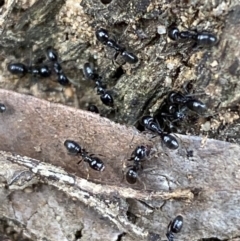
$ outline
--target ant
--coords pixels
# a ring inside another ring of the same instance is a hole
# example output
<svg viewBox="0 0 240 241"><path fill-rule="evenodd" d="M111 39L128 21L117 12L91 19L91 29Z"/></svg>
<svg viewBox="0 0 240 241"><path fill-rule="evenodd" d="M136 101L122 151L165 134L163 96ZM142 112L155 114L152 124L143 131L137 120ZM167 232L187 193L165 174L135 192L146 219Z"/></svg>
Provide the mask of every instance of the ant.
<svg viewBox="0 0 240 241"><path fill-rule="evenodd" d="M138 174L137 174L140 169L142 169L141 161L142 162L148 155L149 157L150 151L150 147L146 146L137 146L136 148L131 155L131 158L127 160L129 161L133 161L133 165L132 165L128 167L132 167L127 171L126 176L126 178L127 182L131 184L135 184L136 183Z"/></svg>
<svg viewBox="0 0 240 241"><path fill-rule="evenodd" d="M102 28L99 29L95 31L97 32L95 32L97 40L102 43L102 44L107 46L113 49L118 53L115 54L121 54L124 60L130 64L135 64L139 61L138 60L137 56L132 53L128 52L124 47L122 47L115 42L114 40L109 38L109 36L108 31Z"/></svg>
<svg viewBox="0 0 240 241"><path fill-rule="evenodd" d="M202 115L206 110L206 105L204 104L200 101L188 95L184 95L180 92L171 91L166 98L160 108L160 110L156 116L154 117L160 120L160 123L164 123L168 120L168 126L171 130L177 127L172 123L175 122L180 122L187 118L189 110L199 115Z"/></svg>
<svg viewBox="0 0 240 241"><path fill-rule="evenodd" d="M173 104L181 105L188 108L190 110L198 114L203 114L206 110L206 105L204 104L200 101L191 97L192 96L184 95L180 92L171 91L168 96L167 99L167 101L170 105Z"/></svg>
<svg viewBox="0 0 240 241"><path fill-rule="evenodd" d="M93 157L94 154L92 154L88 155L88 151L87 153L86 150L81 148L81 147L77 142L70 140L66 140L64 143L64 145L70 154L75 155L80 155L83 159L84 162L87 162L92 169L98 171L103 171L105 168L105 166L101 159L100 159L97 157ZM80 164L81 160L76 164Z"/></svg>
<svg viewBox="0 0 240 241"><path fill-rule="evenodd" d="M157 120L150 116L143 116L140 123L141 123L142 127L143 126L147 129L153 132L158 134L161 138L166 147L170 149L174 150L178 149L179 145L177 139L171 135L163 131L160 126Z"/></svg>
<svg viewBox="0 0 240 241"><path fill-rule="evenodd" d="M58 55L56 51L51 47L48 47L46 51L47 59L53 63L53 67L54 71L57 75L58 79L58 83L64 86L68 85L69 84L69 80L68 79L64 73L58 59Z"/></svg>
<svg viewBox="0 0 240 241"><path fill-rule="evenodd" d="M51 68L44 64L39 66L26 66L25 64L21 63L9 63L7 67L8 70L11 74L16 75L22 76L22 77L28 73L32 74L35 77L47 78L51 76L52 73ZM58 56L56 52L52 47L48 47L46 53L48 60L53 63L53 69L56 74L57 74L58 78L58 83L65 86L69 84L69 80L63 72L62 68L59 62L58 61Z"/></svg>
<svg viewBox="0 0 240 241"><path fill-rule="evenodd" d="M202 46L212 46L216 44L217 42L218 41L216 36L208 32L198 32L182 31L178 31L180 30L176 27L171 27L168 32L168 36L171 40L178 41L186 41L190 40L194 41L197 45Z"/></svg>
<svg viewBox="0 0 240 241"><path fill-rule="evenodd" d="M174 237L174 234L176 234L180 232L182 228L183 224L183 217L180 215L179 215L172 220L174 221L170 221L166 235L168 239L168 241L173 241Z"/></svg>
<svg viewBox="0 0 240 241"><path fill-rule="evenodd" d="M105 86L102 82L102 77L97 74L94 69L90 63L85 63L83 67L83 73L86 79L89 79L94 81L97 89L97 95L100 95L100 98L103 104L108 105L106 106L114 107L114 101L112 95L108 92L110 91L106 90L106 84Z"/></svg>
<svg viewBox="0 0 240 241"><path fill-rule="evenodd" d="M25 64L21 63L9 63L7 67L8 70L11 74L16 75L22 76L22 77L28 73L32 74L34 76L43 77L41 78L46 78L50 76L51 74L51 69L46 65L39 66L35 66L27 67Z"/></svg>
<svg viewBox="0 0 240 241"><path fill-rule="evenodd" d="M4 104L0 103L0 113L4 113L6 110L6 106Z"/></svg>
<svg viewBox="0 0 240 241"><path fill-rule="evenodd" d="M160 116L164 118L166 117L167 118L172 122L181 121L185 119L186 118L186 114L187 108L186 106L180 106L176 104L170 104L164 103L161 108L161 111Z"/></svg>

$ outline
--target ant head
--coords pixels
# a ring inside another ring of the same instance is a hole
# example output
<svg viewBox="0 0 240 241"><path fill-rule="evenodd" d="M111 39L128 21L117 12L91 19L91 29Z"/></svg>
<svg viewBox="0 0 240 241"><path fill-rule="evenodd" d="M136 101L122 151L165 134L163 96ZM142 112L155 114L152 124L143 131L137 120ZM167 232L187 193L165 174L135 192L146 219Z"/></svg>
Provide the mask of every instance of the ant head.
<svg viewBox="0 0 240 241"><path fill-rule="evenodd" d="M168 96L167 98L167 102L170 104L183 104L185 101L185 97L182 93L173 91L171 91Z"/></svg>
<svg viewBox="0 0 240 241"><path fill-rule="evenodd" d="M56 51L57 50L54 50L51 46L46 49L46 54L48 59L53 62L57 62L58 60L58 55Z"/></svg>
<svg viewBox="0 0 240 241"><path fill-rule="evenodd" d="M153 117L149 116L143 116L140 122L141 125L145 127L149 126L149 124L153 121L154 121Z"/></svg>
<svg viewBox="0 0 240 241"><path fill-rule="evenodd" d="M86 79L93 79L94 75L95 75L95 71L93 65L90 63L85 63L83 67L83 73Z"/></svg>
<svg viewBox="0 0 240 241"><path fill-rule="evenodd" d="M140 145L142 146L137 146L137 148L133 151L132 156L133 156L138 159L140 160L148 156L149 156L151 148L150 146L146 146Z"/></svg>
<svg viewBox="0 0 240 241"><path fill-rule="evenodd" d="M168 36L170 39L175 41L178 40L180 31L179 30L176 26L173 26L169 28L168 32Z"/></svg>

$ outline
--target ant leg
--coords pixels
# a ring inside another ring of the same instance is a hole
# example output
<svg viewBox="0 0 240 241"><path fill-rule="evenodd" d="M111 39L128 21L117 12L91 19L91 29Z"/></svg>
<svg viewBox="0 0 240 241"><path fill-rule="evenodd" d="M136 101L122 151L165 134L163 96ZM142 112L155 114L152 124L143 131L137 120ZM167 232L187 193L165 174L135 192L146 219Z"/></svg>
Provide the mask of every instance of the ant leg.
<svg viewBox="0 0 240 241"><path fill-rule="evenodd" d="M143 185L143 189L146 190L147 188L146 189L146 185L140 178L138 174L137 179L137 181Z"/></svg>
<svg viewBox="0 0 240 241"><path fill-rule="evenodd" d="M81 160L77 162L78 166L82 161L82 159L79 159Z"/></svg>
<svg viewBox="0 0 240 241"><path fill-rule="evenodd" d="M87 172L87 176L86 178L88 181L89 177L89 169L87 165L86 166L86 162L84 162L85 169Z"/></svg>
<svg viewBox="0 0 240 241"><path fill-rule="evenodd" d="M128 25L123 32L118 41L119 43L121 41L123 36L125 35L128 30L130 26L130 24L128 24Z"/></svg>
<svg viewBox="0 0 240 241"><path fill-rule="evenodd" d="M121 66L127 63L125 62L127 61L123 61L123 60L119 63L117 60L117 59L120 54L121 53L117 52L114 54L114 56L112 60L112 64L117 67Z"/></svg>

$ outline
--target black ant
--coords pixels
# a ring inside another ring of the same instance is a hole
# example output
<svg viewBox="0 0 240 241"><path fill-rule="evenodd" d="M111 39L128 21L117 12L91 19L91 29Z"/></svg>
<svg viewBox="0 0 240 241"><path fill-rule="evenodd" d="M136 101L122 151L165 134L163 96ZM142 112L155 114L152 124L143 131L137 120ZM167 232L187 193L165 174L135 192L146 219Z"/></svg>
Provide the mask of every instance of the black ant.
<svg viewBox="0 0 240 241"><path fill-rule="evenodd" d="M64 73L58 59L58 55L56 51L51 47L48 47L46 51L47 58L53 63L53 67L54 71L57 75L58 79L58 83L64 86L68 85L69 83L69 81L67 77Z"/></svg>
<svg viewBox="0 0 240 241"><path fill-rule="evenodd" d="M131 184L135 184L137 180L138 174L137 174L140 169L142 169L141 161L142 162L148 155L149 157L150 149L148 146L138 146L133 152L130 159L127 160L129 161L133 161L133 165L132 165L128 167L132 167L127 171L126 176L126 178L127 182Z"/></svg>
<svg viewBox="0 0 240 241"><path fill-rule="evenodd" d="M168 229L166 235L168 239L168 241L173 241L174 239L174 234L176 234L180 232L182 228L183 224L183 217L180 215L179 215L173 219L174 220L170 222L168 226Z"/></svg>
<svg viewBox="0 0 240 241"><path fill-rule="evenodd" d="M158 112L155 116L156 119L160 120L160 124L165 124L167 120L168 124L167 126L171 129L169 130L171 130L175 128L177 127L173 123L181 122L187 118L188 116L189 111L191 111L199 115L202 115L206 110L206 105L204 104L200 101L194 98L189 95L184 95L180 92L171 91L166 98L161 106L159 111Z"/></svg>
<svg viewBox="0 0 240 241"><path fill-rule="evenodd" d="M104 162L103 164L102 160L97 157L93 157L94 154L92 154L88 155L88 151L87 153L86 150L81 148L81 147L77 142L70 140L66 140L64 143L64 145L70 154L75 155L80 155L83 159L84 162L87 162L92 169L98 171L103 171L105 167ZM78 164L83 160L81 160L76 164Z"/></svg>
<svg viewBox="0 0 240 241"><path fill-rule="evenodd" d="M102 77L97 74L94 69L90 63L85 63L83 67L83 73L86 79L89 79L94 81L97 89L97 95L100 95L100 98L103 104L108 105L106 106L114 107L114 101L112 95L108 92L110 91L106 90L106 84L105 86L102 82Z"/></svg>
<svg viewBox="0 0 240 241"><path fill-rule="evenodd" d="M102 44L114 49L117 53L120 53L125 61L131 64L134 64L138 62L138 60L137 56L132 53L128 52L124 47L122 47L115 42L114 40L109 38L109 36L108 31L102 28L101 28L97 30L96 31L96 37L98 41L102 43Z"/></svg>
<svg viewBox="0 0 240 241"><path fill-rule="evenodd" d="M6 110L6 106L4 104L0 103L0 113L4 113Z"/></svg>
<svg viewBox="0 0 240 241"><path fill-rule="evenodd" d="M202 46L212 46L216 44L217 42L218 41L216 36L208 32L198 32L182 31L178 31L180 30L176 27L171 27L168 32L168 36L171 40L178 41L186 41L190 40L195 42L197 45Z"/></svg>
<svg viewBox="0 0 240 241"><path fill-rule="evenodd" d="M165 146L170 149L174 150L178 149L179 145L177 139L171 135L163 131L160 126L157 120L150 116L143 116L140 123L147 129L153 132L158 134L161 138Z"/></svg>
<svg viewBox="0 0 240 241"><path fill-rule="evenodd" d="M179 121L181 121L185 119L186 118L186 114L187 108L186 106L180 106L176 104L170 104L164 103L161 107L161 111L160 116L164 118L166 117L168 119L172 122Z"/></svg>
<svg viewBox="0 0 240 241"><path fill-rule="evenodd" d="M7 65L7 68L10 73L14 75L17 75L22 77L28 73L34 76L34 77L47 78L51 76L51 70L48 66L44 64L40 65L36 65L32 66L33 65L28 66L22 63L11 63Z"/></svg>
<svg viewBox="0 0 240 241"><path fill-rule="evenodd" d="M186 107L190 110L198 114L203 114L206 110L206 105L200 101L190 96L186 95L184 95L180 92L177 92L173 91L171 92L170 92L167 98L167 102L170 104L174 104L181 105Z"/></svg>
<svg viewBox="0 0 240 241"><path fill-rule="evenodd" d="M43 77L41 78L46 78L50 76L51 74L51 70L47 65L35 66L27 67L25 64L21 63L11 63L9 64L8 64L7 68L10 73L14 75L24 76L25 75L28 73L32 74L34 76Z"/></svg>

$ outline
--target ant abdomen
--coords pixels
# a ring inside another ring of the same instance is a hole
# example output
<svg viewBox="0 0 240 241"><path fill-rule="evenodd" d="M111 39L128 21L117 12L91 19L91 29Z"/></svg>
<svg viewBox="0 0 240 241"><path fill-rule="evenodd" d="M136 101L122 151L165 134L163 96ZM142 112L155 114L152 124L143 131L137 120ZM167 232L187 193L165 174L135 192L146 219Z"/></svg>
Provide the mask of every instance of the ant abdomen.
<svg viewBox="0 0 240 241"><path fill-rule="evenodd" d="M80 145L76 142L71 140L66 140L64 143L64 145L70 154L76 155L81 153L81 149Z"/></svg>
<svg viewBox="0 0 240 241"><path fill-rule="evenodd" d="M207 46L210 46L215 45L218 41L217 37L214 35L210 33L204 32L202 33L198 33L197 37L196 41L197 39L197 44L200 45L205 46L203 45Z"/></svg>
<svg viewBox="0 0 240 241"><path fill-rule="evenodd" d="M137 169L133 167L129 169L126 174L126 178L127 182L131 184L135 184L137 180L138 175L137 173Z"/></svg>
<svg viewBox="0 0 240 241"><path fill-rule="evenodd" d="M202 114L205 112L206 112L207 109L205 104L198 100L192 99L190 100L189 100L184 104L188 107L187 108L196 113L201 115Z"/></svg>
<svg viewBox="0 0 240 241"><path fill-rule="evenodd" d="M21 63L12 63L8 64L7 68L10 73L14 75L22 75L22 76L28 73L28 71L29 71L27 66Z"/></svg>
<svg viewBox="0 0 240 241"><path fill-rule="evenodd" d="M90 167L95 170L98 171L103 171L105 168L105 166L101 159L97 157L91 157L91 160L88 161Z"/></svg>
<svg viewBox="0 0 240 241"><path fill-rule="evenodd" d="M166 133L162 133L161 136L161 138L166 147L172 150L174 150L178 149L179 145L177 139L171 135Z"/></svg>
<svg viewBox="0 0 240 241"><path fill-rule="evenodd" d="M168 239L168 241L173 241L174 239L174 234L176 234L180 232L183 226L183 217L180 215L177 216L169 223L168 228L166 235Z"/></svg>

